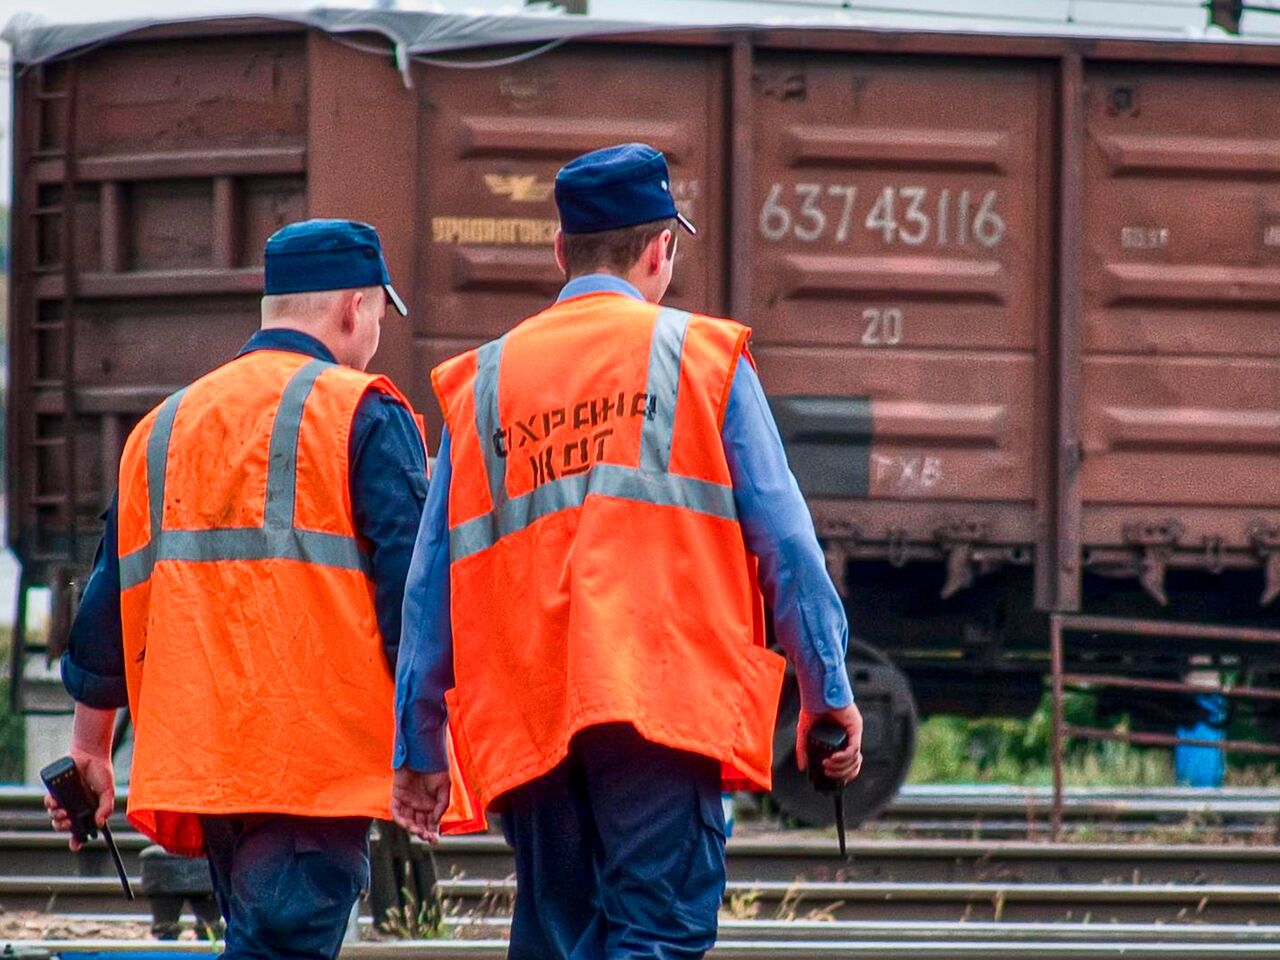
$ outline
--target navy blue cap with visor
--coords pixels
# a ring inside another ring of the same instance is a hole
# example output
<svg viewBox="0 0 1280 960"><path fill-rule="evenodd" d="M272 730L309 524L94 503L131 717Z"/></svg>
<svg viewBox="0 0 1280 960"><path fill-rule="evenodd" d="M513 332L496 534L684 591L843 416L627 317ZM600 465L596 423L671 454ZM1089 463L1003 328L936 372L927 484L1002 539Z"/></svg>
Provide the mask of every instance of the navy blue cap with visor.
<svg viewBox="0 0 1280 960"><path fill-rule="evenodd" d="M629 143L596 150L578 157L568 163L558 172L555 182L555 198L560 217L561 229L568 234L587 234L623 228L665 219L676 219L690 234L696 234L696 228L676 207L671 191L671 181L666 158L661 152L644 143Z"/></svg>
<svg viewBox="0 0 1280 960"><path fill-rule="evenodd" d="M382 286L395 309L403 316L407 316L407 307L393 288L376 228L357 221L334 219L313 219L289 224L272 234L265 244L265 295L276 295Z"/></svg>

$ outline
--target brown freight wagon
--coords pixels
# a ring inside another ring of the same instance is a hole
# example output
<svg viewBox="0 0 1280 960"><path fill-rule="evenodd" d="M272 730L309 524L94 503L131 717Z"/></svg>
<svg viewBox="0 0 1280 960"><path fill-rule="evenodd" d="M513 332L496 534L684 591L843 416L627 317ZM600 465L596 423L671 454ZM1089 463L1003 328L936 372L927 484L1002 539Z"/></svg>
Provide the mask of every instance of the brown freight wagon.
<svg viewBox="0 0 1280 960"><path fill-rule="evenodd" d="M1051 610L1274 623L1280 572L1280 48L1255 45L802 29L649 30L565 18L470 20L402 12L155 24L131 31L17 31L8 480L10 541L23 563L23 588L53 586L61 626L91 559L123 440L136 419L173 390L232 355L256 324L263 239L283 222L306 216L354 216L378 225L413 316L387 323L377 360L439 427L425 372L441 359L500 333L555 294L553 174L572 155L610 142L643 139L668 152L680 201L702 230L683 250L671 301L752 324L755 356L852 618L870 761L853 803L863 813L897 789L910 758L916 711L1027 712L1041 697ZM1189 664L1169 644L1102 642L1091 662L1178 678ZM783 805L807 813L783 726L778 761ZM1222 662L1259 675L1280 669L1271 657ZM19 683L27 708L49 703Z"/></svg>

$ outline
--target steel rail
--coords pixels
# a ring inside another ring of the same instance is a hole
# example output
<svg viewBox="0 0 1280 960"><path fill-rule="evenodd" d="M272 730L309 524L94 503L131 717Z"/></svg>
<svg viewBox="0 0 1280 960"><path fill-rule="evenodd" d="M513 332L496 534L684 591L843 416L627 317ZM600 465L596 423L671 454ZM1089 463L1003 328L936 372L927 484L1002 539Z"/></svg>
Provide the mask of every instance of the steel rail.
<svg viewBox="0 0 1280 960"><path fill-rule="evenodd" d="M1280 803L1280 788L1233 787L1210 789L1175 787L1151 788L1065 788L1065 809L1087 815L1125 811L1177 814L1188 811L1201 812L1277 814ZM994 785L908 785L902 790L882 816L891 816L946 813L963 816L1025 811L1028 807L1048 809L1053 800L1051 788ZM38 786L0 786L0 810L15 809L42 812L43 792ZM117 811L123 811L127 802L127 789L117 791Z"/></svg>
<svg viewBox="0 0 1280 960"><path fill-rule="evenodd" d="M1280 924L1280 886L1269 884L1174 884L962 882L897 882L729 881L725 897L730 910L746 908L764 917L854 920L896 919L913 920L1069 921L1171 923L1194 922ZM440 882L438 889L455 914L501 915L509 912L515 896L515 881L453 879Z"/></svg>
<svg viewBox="0 0 1280 960"><path fill-rule="evenodd" d="M1120 902L1163 904L1198 904L1204 901L1255 904L1263 904L1280 908L1280 885L1215 885L1132 884L965 883L757 881L730 881L726 886L726 896L756 895L761 899L834 900L884 902L990 902L995 899L1011 902L1048 902L1112 904ZM515 881L510 879L454 879L439 881L444 898L477 898L486 894L515 894ZM0 879L0 893L5 889Z"/></svg>
<svg viewBox="0 0 1280 960"><path fill-rule="evenodd" d="M720 919L719 936L727 940L821 939L858 943L869 940L938 941L950 943L971 941L1004 942L1050 941L1058 942L1195 943L1280 943L1280 925L1220 924L1099 924L1075 922L1041 923L1032 922L829 920ZM484 938L506 936L512 922L508 917L454 918L445 921L450 930Z"/></svg>
<svg viewBox="0 0 1280 960"><path fill-rule="evenodd" d="M745 883L833 880L870 883L922 881L955 883L996 882L1003 884L1139 884L1228 885L1273 883L1280 858L1280 845L1210 845L1206 844L1066 843L996 840L908 840L854 839L847 859L841 859L832 839L813 830L734 837L726 845L728 879ZM114 870L105 849L96 843L75 855L69 853L64 837L49 831L0 831L0 874L52 881L62 877L110 876ZM487 834L447 838L431 851L437 876L468 879L503 878L514 873L513 855L501 837ZM148 841L137 833L121 836L126 868L135 873L141 868L140 852Z"/></svg>
<svg viewBox="0 0 1280 960"><path fill-rule="evenodd" d="M729 877L738 880L786 880L834 877L845 880L930 880L995 879L1020 882L1042 881L1069 882L1103 881L1268 883L1275 877L1275 865L1280 863L1280 846L1260 845L1052 843L1016 840L892 840L856 838L849 844L849 857L842 860L830 837L813 831L791 831L757 835L740 835L729 840L726 851ZM64 836L46 831L0 831L0 873L30 876L90 875L111 873L104 850L93 844L76 856L68 853ZM489 834L445 838L432 852L440 876L501 877L514 871L512 852L500 836ZM123 834L118 840L131 870L139 868L138 854L149 842L139 834Z"/></svg>
<svg viewBox="0 0 1280 960"><path fill-rule="evenodd" d="M1280 922L1280 885L1170 884L1063 884L982 882L970 883L729 881L725 894L730 900L823 907L838 904L837 914L861 906L881 910L887 903L903 917L928 906L963 908L973 905L1007 911L1021 904L1046 913L1068 906L1093 909L1140 909L1144 912L1159 908L1184 908L1190 920L1203 915L1208 907L1235 906L1247 910L1246 920ZM137 908L121 898L114 877L0 877L0 904L7 910L34 909L52 913L58 907L76 912L133 913ZM439 882L440 895L456 906L484 902L498 915L515 894L514 879L450 879Z"/></svg>
<svg viewBox="0 0 1280 960"><path fill-rule="evenodd" d="M856 945L858 958L892 958L896 960L1003 960L1014 957L1025 960L1168 960L1172 957L1191 960L1238 960L1242 958L1280 958L1280 944L1131 943L989 942L980 941L953 943L890 940L861 942ZM393 941L374 943L344 944L340 956L347 960L431 960L460 957L496 960L506 957L506 940L473 940ZM208 955L208 943L182 942L87 940L83 941L11 941L11 955L17 958L36 958L94 954L131 953L184 953ZM807 960L811 958L850 957L849 941L752 941L722 940L709 955L718 960L766 957L772 960Z"/></svg>
<svg viewBox="0 0 1280 960"><path fill-rule="evenodd" d="M958 921L834 920L788 920L720 918L719 935L725 940L844 940L854 943L869 940L940 941L948 942L979 941L1021 942L1034 941L1177 943L1280 943L1280 925L1228 924L1168 924L1059 922L1055 923ZM510 917L447 917L444 924L451 934L477 939L507 938L511 924ZM56 914L58 923L82 923L105 927L128 924L149 925L152 918L145 914ZM180 919L190 927L197 919L189 912ZM372 917L360 917L362 930L372 926Z"/></svg>

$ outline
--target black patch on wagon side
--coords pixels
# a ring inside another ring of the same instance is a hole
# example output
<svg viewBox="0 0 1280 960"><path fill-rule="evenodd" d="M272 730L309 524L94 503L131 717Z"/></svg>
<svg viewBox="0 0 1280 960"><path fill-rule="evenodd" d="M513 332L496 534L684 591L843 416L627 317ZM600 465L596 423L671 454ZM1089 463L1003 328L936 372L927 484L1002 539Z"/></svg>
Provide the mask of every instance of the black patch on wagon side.
<svg viewBox="0 0 1280 960"><path fill-rule="evenodd" d="M804 494L811 497L867 497L869 489L872 422L871 398L866 396L781 396L770 398L771 407L787 452L790 465Z"/></svg>

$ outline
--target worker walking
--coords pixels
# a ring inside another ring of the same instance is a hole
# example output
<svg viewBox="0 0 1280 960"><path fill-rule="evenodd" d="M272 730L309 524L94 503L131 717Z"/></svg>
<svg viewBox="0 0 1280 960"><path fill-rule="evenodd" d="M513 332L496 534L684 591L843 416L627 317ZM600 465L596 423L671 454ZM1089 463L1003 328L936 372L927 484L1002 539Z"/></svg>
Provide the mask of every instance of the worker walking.
<svg viewBox="0 0 1280 960"><path fill-rule="evenodd" d="M369 818L387 818L391 782L394 677L404 584L427 487L425 448L411 405L386 378L363 372L375 353L387 304L407 313L390 280L375 229L353 221L315 220L285 226L266 241L262 325L236 357L170 397L144 417L124 445L118 491L62 664L64 684L77 702L71 753L96 800L99 825L112 812L114 789L110 752L115 709L128 703L135 732L127 818L134 826L173 853L209 856L215 892L227 924L226 958L335 958L355 899L367 884ZM56 827L68 830L66 814L46 798Z"/></svg>
<svg viewBox="0 0 1280 960"><path fill-rule="evenodd" d="M679 227L695 232L674 205L666 159L647 145L630 143L582 155L559 171L554 188L562 227L554 242L557 261L568 280L556 303L500 338L442 364L431 374L446 426L407 585L402 654L397 676L394 816L421 838L481 827L493 808L516 855L517 894L510 943L511 958L699 957L714 944L725 879L722 787L770 787L772 734L783 671L783 659L766 648L761 589L773 612L777 638L796 666L802 697L801 738L817 718L832 718L847 730L851 743L824 765L831 776L850 781L860 769L861 724L845 666L847 623L748 353L747 327L658 305L671 281Z"/></svg>

